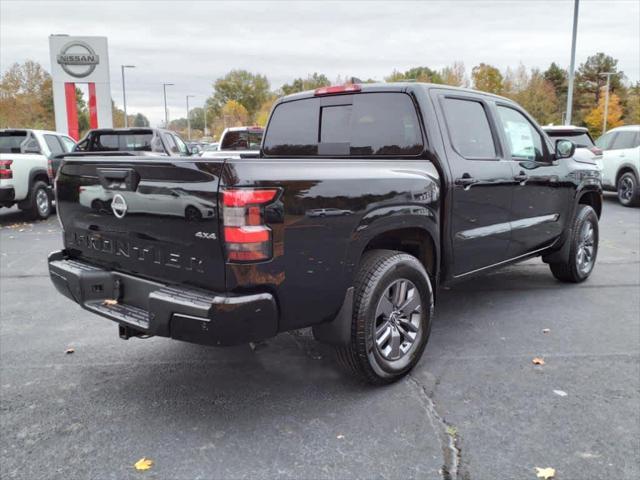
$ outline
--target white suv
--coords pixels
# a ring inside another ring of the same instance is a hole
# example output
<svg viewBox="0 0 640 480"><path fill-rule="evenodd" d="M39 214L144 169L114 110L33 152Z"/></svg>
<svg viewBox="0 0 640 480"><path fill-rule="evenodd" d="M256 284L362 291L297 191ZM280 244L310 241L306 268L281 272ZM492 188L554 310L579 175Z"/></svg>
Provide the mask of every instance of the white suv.
<svg viewBox="0 0 640 480"><path fill-rule="evenodd" d="M32 218L45 219L51 214L53 197L51 189L55 173L52 160L57 155L72 151L75 145L74 140L67 136L56 132L50 131L26 129L0 129L0 207L10 207L16 204Z"/></svg>
<svg viewBox="0 0 640 480"><path fill-rule="evenodd" d="M640 125L631 125L614 128L596 140L596 145L603 150L602 167L602 177L603 189L617 191L619 202L625 206L640 206Z"/></svg>

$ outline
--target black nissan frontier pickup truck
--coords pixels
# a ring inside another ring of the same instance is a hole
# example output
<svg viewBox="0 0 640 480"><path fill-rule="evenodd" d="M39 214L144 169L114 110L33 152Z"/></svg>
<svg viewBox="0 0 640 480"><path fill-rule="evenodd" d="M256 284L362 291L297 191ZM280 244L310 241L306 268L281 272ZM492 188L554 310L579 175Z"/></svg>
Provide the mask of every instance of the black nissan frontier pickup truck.
<svg viewBox="0 0 640 480"><path fill-rule="evenodd" d="M117 322L121 338L158 335L202 344L229 345L262 340L283 332L312 326L315 339L335 345L341 365L371 383L387 383L402 377L419 361L429 337L438 287L539 255L559 281L580 283L590 275L596 261L602 192L597 166L573 161L574 145L568 140L551 141L526 111L508 99L472 90L420 83L391 83L326 87L281 98L273 108L258 158L72 156L65 158L56 182L58 212L64 232L64 249L49 255L50 278L59 291L88 310Z"/></svg>

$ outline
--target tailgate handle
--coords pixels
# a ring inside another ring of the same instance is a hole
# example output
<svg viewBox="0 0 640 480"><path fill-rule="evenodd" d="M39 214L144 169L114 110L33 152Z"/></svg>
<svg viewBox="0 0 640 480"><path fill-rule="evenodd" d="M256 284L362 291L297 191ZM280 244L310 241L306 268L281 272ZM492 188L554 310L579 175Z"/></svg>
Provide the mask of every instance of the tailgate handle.
<svg viewBox="0 0 640 480"><path fill-rule="evenodd" d="M103 188L113 190L136 191L140 178L139 174L132 168L98 168L97 171L100 182Z"/></svg>

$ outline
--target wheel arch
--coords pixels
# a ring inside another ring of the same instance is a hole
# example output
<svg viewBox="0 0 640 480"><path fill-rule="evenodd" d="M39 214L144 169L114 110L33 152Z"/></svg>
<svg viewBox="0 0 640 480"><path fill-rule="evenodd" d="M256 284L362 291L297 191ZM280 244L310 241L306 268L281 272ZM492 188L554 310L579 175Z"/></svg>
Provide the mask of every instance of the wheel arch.
<svg viewBox="0 0 640 480"><path fill-rule="evenodd" d="M578 201L576 206L582 204L591 206L595 211L599 220L601 218L602 208L602 193L596 190L588 190L582 192L578 198Z"/></svg>
<svg viewBox="0 0 640 480"><path fill-rule="evenodd" d="M439 271L438 267L439 253L435 240L431 233L427 229L414 226L415 227L394 228L379 233L368 240L361 252L360 259L368 251L375 249L383 249L400 251L411 255L417 258L422 264L431 278L432 283L436 282Z"/></svg>
<svg viewBox="0 0 640 480"><path fill-rule="evenodd" d="M628 172L633 173L637 181L640 181L640 178L638 174L638 171L635 166L629 163L625 163L620 166L616 174L614 187L615 187L617 191L618 186L618 182L622 175Z"/></svg>

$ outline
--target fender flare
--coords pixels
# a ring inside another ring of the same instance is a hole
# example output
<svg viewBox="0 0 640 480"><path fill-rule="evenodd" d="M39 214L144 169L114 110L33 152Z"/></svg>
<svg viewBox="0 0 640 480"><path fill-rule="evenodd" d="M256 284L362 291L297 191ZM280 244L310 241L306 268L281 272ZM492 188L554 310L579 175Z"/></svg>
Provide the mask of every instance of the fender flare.
<svg viewBox="0 0 640 480"><path fill-rule="evenodd" d="M41 175L47 178L47 186L51 187L49 180L48 174L47 170L41 167L33 167L29 172L27 190L27 194L25 198L18 203L18 207L21 209L27 208L29 206L31 191L32 186L37 176Z"/></svg>
<svg viewBox="0 0 640 480"><path fill-rule="evenodd" d="M558 247L541 257L544 263L556 263L568 261L570 252L571 244L567 240L571 238L573 233L572 222L571 222L558 242L557 241ZM592 193L597 193L601 198L602 196L603 190L601 185L591 184L585 184L578 190L576 192L571 212L571 220L575 217L581 198L587 194Z"/></svg>
<svg viewBox="0 0 640 480"><path fill-rule="evenodd" d="M345 272L349 278L343 302L334 320L313 326L313 333L315 340L337 346L346 346L350 343L354 292L353 277L365 248L376 237L383 234L403 229L416 229L421 230L430 237L435 249L434 254L434 272L428 272L436 278L439 273L440 248L439 243L439 232L436 213L425 205L407 204L381 207L368 212L355 227L351 235L345 259ZM416 209L421 209L422 215L416 215Z"/></svg>
<svg viewBox="0 0 640 480"><path fill-rule="evenodd" d="M439 272L438 264L440 257L440 235L438 223L439 214L434 208L423 204L408 203L381 207L371 210L364 215L353 229L348 246L345 259L345 264L350 279L352 279L361 257L367 245L375 238L383 234L404 229L414 229L421 230L431 238L435 248L435 271L429 273L436 276Z"/></svg>

